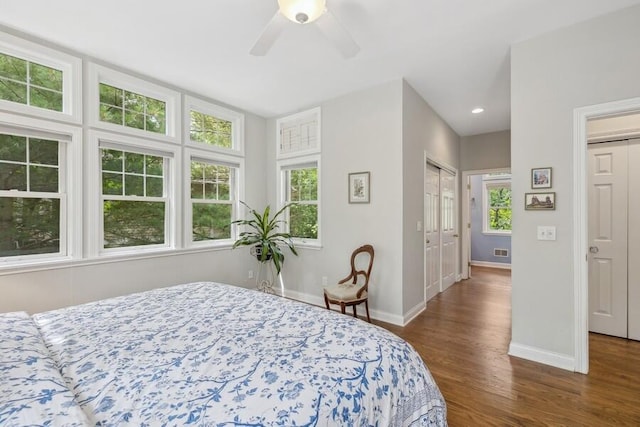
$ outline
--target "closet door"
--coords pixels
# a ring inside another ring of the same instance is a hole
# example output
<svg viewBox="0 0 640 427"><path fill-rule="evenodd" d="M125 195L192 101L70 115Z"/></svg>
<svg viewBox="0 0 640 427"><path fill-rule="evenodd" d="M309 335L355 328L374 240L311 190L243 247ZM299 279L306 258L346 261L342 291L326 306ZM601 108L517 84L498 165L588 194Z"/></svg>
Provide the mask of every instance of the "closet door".
<svg viewBox="0 0 640 427"><path fill-rule="evenodd" d="M636 340L640 340L640 139L635 139L630 141L628 146L629 172L629 209L629 223L628 258L629 262L628 277L628 338Z"/></svg>
<svg viewBox="0 0 640 427"><path fill-rule="evenodd" d="M622 337L627 337L628 307L627 288L627 265L628 223L627 219L628 173L627 141L589 145L589 175L588 179L589 219L588 229L589 235L589 329L593 332Z"/></svg>

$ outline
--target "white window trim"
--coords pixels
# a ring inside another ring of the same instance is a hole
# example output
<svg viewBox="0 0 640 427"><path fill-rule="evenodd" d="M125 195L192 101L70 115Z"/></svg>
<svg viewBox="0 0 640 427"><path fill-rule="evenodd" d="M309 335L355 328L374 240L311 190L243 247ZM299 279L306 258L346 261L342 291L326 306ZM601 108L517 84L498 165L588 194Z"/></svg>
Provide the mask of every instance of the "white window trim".
<svg viewBox="0 0 640 427"><path fill-rule="evenodd" d="M87 168L86 172L87 182L86 200L87 210L86 246L88 258L130 255L132 256L149 253L169 251L177 249L181 240L181 228L177 225L182 223L180 188L175 182L179 182L181 170L181 150L179 146L171 144L165 144L124 135L119 135L96 130L89 130L87 140ZM129 147L132 151L141 150L147 152L164 152L172 156L168 166L165 181L167 200L166 211L169 217L165 223L165 245L150 245L121 248L103 248L103 218L101 166L100 147L101 143L114 144L124 147Z"/></svg>
<svg viewBox="0 0 640 427"><path fill-rule="evenodd" d="M312 248L322 248L322 243L321 239L322 235L322 206L321 177L322 173L321 164L321 155L311 155L287 159L277 161L277 191L278 209L282 208L286 203L286 192L285 171L294 168L316 165L318 172L318 186L317 191L318 197L317 201L318 211L318 239L294 238L292 240L296 246ZM289 232L288 221L288 210L286 214L287 227L286 231Z"/></svg>
<svg viewBox="0 0 640 427"><path fill-rule="evenodd" d="M236 168L235 202L232 205L232 221L239 219L240 205L240 200L244 200L245 188L245 162L244 158L214 153L204 150L200 150L192 148L187 148L185 154L183 168L184 184L183 188L185 213L183 234L185 242L184 247L189 248L227 248L232 247L238 236L238 226L232 223L231 230L231 239L226 239L201 241L197 242L192 240L192 209L190 180L191 160L199 161L198 160L208 161L212 163L225 164Z"/></svg>
<svg viewBox="0 0 640 427"><path fill-rule="evenodd" d="M240 156L244 156L244 128L245 118L244 114L197 98L186 95L183 119L184 127L184 140L186 145L193 148L226 154ZM218 118L232 122L232 148L229 149L191 140L190 135L190 126L191 118L190 114L192 110Z"/></svg>
<svg viewBox="0 0 640 427"><path fill-rule="evenodd" d="M482 197L483 219L483 234L488 235L511 236L512 232L511 230L491 230L489 227L489 217L488 213L489 207L489 188L498 187L503 187L507 186L511 189L511 179L506 179L503 177L489 178L482 178L482 190L483 192Z"/></svg>
<svg viewBox="0 0 640 427"><path fill-rule="evenodd" d="M61 121L74 124L82 124L82 60L78 58L5 33L0 32L0 52L63 71L63 111L60 112L4 100L0 100L0 109L10 112L29 115L34 117Z"/></svg>
<svg viewBox="0 0 640 427"><path fill-rule="evenodd" d="M0 270L13 268L26 265L32 266L49 264L55 262L76 260L81 258L83 250L82 232L83 216L81 198L83 189L81 180L73 178L82 175L82 128L65 124L24 117L12 114L0 112L0 125L29 134L31 130L65 136L68 141L60 141L65 150L64 163L59 166L65 170L64 181L61 186L60 193L67 195L61 199L61 216L66 218L61 224L60 237L66 241L61 243L61 249L65 246L66 250L60 253L9 257L0 260Z"/></svg>
<svg viewBox="0 0 640 427"><path fill-rule="evenodd" d="M321 153L321 145L322 141L321 132L322 127L321 116L321 107L316 107L311 109L276 119L276 160L305 156ZM303 150L290 153L281 153L280 149L281 133L281 129L282 125L288 122L295 121L307 116L315 116L317 121L317 141L318 139L317 147L307 150Z"/></svg>
<svg viewBox="0 0 640 427"><path fill-rule="evenodd" d="M181 104L181 98L180 93L169 89L109 68L89 62L88 71L88 94L87 99L88 123L92 128L101 129L127 134L136 137L149 138L179 144L181 135L181 122L180 118ZM100 82L163 101L166 105L166 135L106 122L100 120L100 99L99 86Z"/></svg>

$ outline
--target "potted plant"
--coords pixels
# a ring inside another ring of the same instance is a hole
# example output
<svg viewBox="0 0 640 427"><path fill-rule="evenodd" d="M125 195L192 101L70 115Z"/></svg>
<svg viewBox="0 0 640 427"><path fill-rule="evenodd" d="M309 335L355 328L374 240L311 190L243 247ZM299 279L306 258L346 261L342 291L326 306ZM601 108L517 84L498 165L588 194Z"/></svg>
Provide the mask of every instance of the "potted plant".
<svg viewBox="0 0 640 427"><path fill-rule="evenodd" d="M249 209L249 218L233 221L232 223L249 228L240 232L239 237L234 243L233 248L241 246L253 246L252 252L261 263L272 261L276 271L276 275L279 275L284 261L284 255L282 249L284 246L288 247L293 254L298 256L290 234L278 231L281 225L286 222L280 217L286 209L294 204L288 204L283 207L272 216L270 206L267 206L261 214L243 202L240 202Z"/></svg>

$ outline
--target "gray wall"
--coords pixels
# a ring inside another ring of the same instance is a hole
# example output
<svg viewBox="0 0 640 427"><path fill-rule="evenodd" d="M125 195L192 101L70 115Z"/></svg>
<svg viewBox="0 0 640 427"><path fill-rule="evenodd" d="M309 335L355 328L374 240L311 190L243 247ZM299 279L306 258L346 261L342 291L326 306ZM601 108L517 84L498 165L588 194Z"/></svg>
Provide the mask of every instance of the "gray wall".
<svg viewBox="0 0 640 427"><path fill-rule="evenodd" d="M472 199L470 205L471 235L471 262L476 261L506 264L511 264L511 236L507 236L487 234L483 234L483 212L485 208L483 201L483 175L470 175L470 181L471 189L470 193ZM500 257L494 256L494 248L505 249L509 251L509 257Z"/></svg>
<svg viewBox="0 0 640 427"><path fill-rule="evenodd" d="M509 168L511 164L511 138L509 129L502 131L463 137L460 142L460 169L464 171Z"/></svg>
<svg viewBox="0 0 640 427"><path fill-rule="evenodd" d="M573 166L572 161L573 115L575 108L640 96L640 10L639 5L517 44L512 49L512 129L512 182L514 211L513 215L512 300L512 344L531 350L530 354L573 357L575 340L572 250L573 234ZM556 193L557 207L555 211L545 212L523 211L524 193L530 190L530 168L553 166L553 189ZM557 241L537 241L536 230L537 225L556 225Z"/></svg>
<svg viewBox="0 0 640 427"><path fill-rule="evenodd" d="M424 253L423 232L417 230L417 221L423 221L424 203L424 153L427 152L431 159L459 169L460 138L417 93L407 82L403 81L402 90L402 181L403 205L402 214L402 271L403 295L403 314L412 313L424 302L424 274L423 261Z"/></svg>

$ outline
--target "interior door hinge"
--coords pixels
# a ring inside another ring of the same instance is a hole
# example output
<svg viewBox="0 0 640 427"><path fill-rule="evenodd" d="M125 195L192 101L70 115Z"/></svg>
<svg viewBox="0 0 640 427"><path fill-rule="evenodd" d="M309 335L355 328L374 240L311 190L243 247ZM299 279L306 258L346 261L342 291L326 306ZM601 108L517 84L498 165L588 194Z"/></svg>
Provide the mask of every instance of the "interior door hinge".
<svg viewBox="0 0 640 427"><path fill-rule="evenodd" d="M469 223L467 224L469 229L471 228L471 224Z"/></svg>

